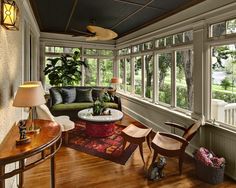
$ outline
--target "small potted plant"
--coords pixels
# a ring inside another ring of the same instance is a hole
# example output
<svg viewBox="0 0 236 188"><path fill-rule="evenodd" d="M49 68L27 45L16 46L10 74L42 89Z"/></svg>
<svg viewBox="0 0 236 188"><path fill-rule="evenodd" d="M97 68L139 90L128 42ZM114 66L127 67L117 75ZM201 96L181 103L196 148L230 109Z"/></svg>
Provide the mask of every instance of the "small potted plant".
<svg viewBox="0 0 236 188"><path fill-rule="evenodd" d="M104 109L104 104L102 100L100 100L97 98L93 105L93 114L94 116L99 115L101 115Z"/></svg>

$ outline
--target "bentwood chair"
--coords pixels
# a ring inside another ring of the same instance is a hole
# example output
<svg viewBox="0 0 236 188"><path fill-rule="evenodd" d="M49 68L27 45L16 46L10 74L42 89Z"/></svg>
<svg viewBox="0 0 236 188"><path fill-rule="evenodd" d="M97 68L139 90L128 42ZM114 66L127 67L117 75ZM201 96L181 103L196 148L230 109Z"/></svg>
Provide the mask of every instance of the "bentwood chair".
<svg viewBox="0 0 236 188"><path fill-rule="evenodd" d="M39 119L41 119L53 121L58 123L61 127L62 132L64 132L65 136L65 140L64 138L65 144L68 144L68 131L74 128L75 126L74 122L69 119L69 116L53 116L48 108L45 104L37 106L36 107L36 112Z"/></svg>
<svg viewBox="0 0 236 188"><path fill-rule="evenodd" d="M200 121L195 122L197 123L192 124L189 128L185 128L184 126L174 123L170 122L167 122L164 124L174 127L183 131L184 131L183 135L182 137L178 135L170 133L161 132L157 132L153 140L152 141L151 146L154 150L154 153L152 163L154 163L158 155L158 154L169 157L173 157L178 156L179 158L179 171L180 175L182 174L182 170L183 160L185 152L185 150L188 145L190 141L196 133L198 129L199 129L201 125Z"/></svg>

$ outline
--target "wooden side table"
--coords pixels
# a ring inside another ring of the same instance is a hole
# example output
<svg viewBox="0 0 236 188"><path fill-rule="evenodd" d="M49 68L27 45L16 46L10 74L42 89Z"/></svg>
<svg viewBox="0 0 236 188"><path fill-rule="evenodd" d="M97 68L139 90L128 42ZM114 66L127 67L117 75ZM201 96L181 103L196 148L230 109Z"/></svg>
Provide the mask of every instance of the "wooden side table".
<svg viewBox="0 0 236 188"><path fill-rule="evenodd" d="M61 130L60 125L55 122L50 121L46 120L34 120L34 124L40 128L40 134L33 133L29 134L31 138L31 142L27 144L21 145L16 145L16 141L19 136L18 127L15 125L1 144L0 147L0 188L5 188L5 179L9 178L15 175L19 174L19 183L18 187L23 187L23 172L34 167L43 162L47 159L51 158L51 187L54 188L55 186L55 161L54 157L56 153L59 149L61 145L62 140L61 139ZM19 162L19 167L14 170L9 172L5 172L5 165L15 162ZM26 159L35 156L35 155L40 156L37 160L31 161L26 163ZM26 123L29 124L29 122Z"/></svg>

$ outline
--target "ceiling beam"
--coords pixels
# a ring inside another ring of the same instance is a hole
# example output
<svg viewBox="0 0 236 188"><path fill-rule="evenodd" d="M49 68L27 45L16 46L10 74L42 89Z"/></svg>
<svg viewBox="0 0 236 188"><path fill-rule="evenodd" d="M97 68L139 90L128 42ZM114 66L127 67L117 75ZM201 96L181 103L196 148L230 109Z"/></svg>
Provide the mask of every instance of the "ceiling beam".
<svg viewBox="0 0 236 188"><path fill-rule="evenodd" d="M67 23L65 30L66 33L67 31L69 26L73 15L78 2L78 0L75 0L71 11L70 16Z"/></svg>
<svg viewBox="0 0 236 188"><path fill-rule="evenodd" d="M127 4L133 5L141 7L145 5L136 2L132 2L125 0L114 0L114 1L122 3ZM149 8L157 10L162 10L166 11L167 9L162 8L158 7L150 6L146 6Z"/></svg>
<svg viewBox="0 0 236 188"><path fill-rule="evenodd" d="M155 0L150 0L150 1L137 10L127 16L114 25L113 25L111 29L114 29L115 28L122 23L128 19L142 10L154 1Z"/></svg>

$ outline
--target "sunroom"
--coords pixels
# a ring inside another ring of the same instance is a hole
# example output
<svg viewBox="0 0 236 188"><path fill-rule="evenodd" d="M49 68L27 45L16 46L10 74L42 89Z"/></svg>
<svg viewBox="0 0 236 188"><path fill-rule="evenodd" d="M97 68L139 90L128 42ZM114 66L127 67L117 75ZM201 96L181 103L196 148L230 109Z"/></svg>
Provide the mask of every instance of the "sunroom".
<svg viewBox="0 0 236 188"><path fill-rule="evenodd" d="M48 95L50 88L56 86L50 84L50 78L43 72L52 58L58 58L66 54L73 56L74 52L79 52L80 60L86 62L88 66L80 66L81 76L79 81L74 83L77 87L112 87L111 78L119 78L120 83L116 85L116 95L121 99L122 111L127 117L155 131L169 132L181 135L175 128L166 127L165 122L175 122L187 127L199 120L203 124L186 149L186 156L193 157L193 152L200 147L205 147L212 151L218 156L224 157L226 161L225 173L227 182L221 186L233 185L236 178L236 150L235 146L236 122L236 27L236 0L200 0L162 3L158 1L128 1L124 0L102 1L108 13L100 12L101 19L96 9L101 9L101 4L97 2L75 1L69 3L71 7L62 7L68 2L45 1L17 0L16 3L19 9L19 26L16 31L0 28L1 73L0 106L0 142L4 142L11 132L14 123L28 117L28 111L22 108L14 108L12 104L18 87L26 81L38 80L42 82L43 88ZM140 171L144 168L138 152L132 157L128 168L130 173L132 168L143 183L136 184L133 182L125 184L128 178L124 178L125 168L117 166L110 166L117 171L116 175L120 182L119 176L125 179L123 184L115 180L116 185L112 185L109 175L99 181L100 177L92 183L79 183L79 179L95 176L89 176L91 166L82 164L87 162L98 166L95 172L106 170L114 175L108 167L99 166L99 161L92 162L93 158L86 159L85 154L78 154L82 159L76 163L71 150L67 151L66 146L62 146L65 156L60 152L60 162L57 167L57 156L55 161L56 171L61 171L56 176L56 187L100 187L104 186L113 187L127 186L134 187L143 187L162 186L169 181L177 181L181 185L188 187L211 185L197 183L197 176L189 180L177 180L182 177L174 173L175 178L169 171L177 171L178 162L170 160L172 166L168 169L168 157L166 175L163 179L165 183L159 181L151 182L145 179L145 173ZM92 36L84 36L85 30L80 31L82 26L75 22L76 6L80 6L82 17L86 15L82 8L91 8L87 24L97 25L107 23L101 20L113 15L108 6L122 3L123 9L116 8L118 13L122 15L122 10L129 9L129 14L121 16L120 22L111 22L109 28L117 32L119 37L108 41L98 40L92 41L85 39ZM45 163L42 168L37 167L25 173L25 187L50 187L50 173L41 172L49 167L49 163ZM14 187L22 180L17 176L5 180L5 187ZM61 31L56 21L57 17L51 17L50 10L58 15L67 15L60 20L65 30ZM18 168L18 162L4 167L4 171L10 171ZM73 165L82 166L84 173L79 172L76 179ZM172 6L168 12L158 6L158 2L165 7ZM188 164L194 172L194 163L189 159ZM140 19L147 20L140 25L134 23ZM157 17L154 12L158 10L165 12ZM39 185L40 179L36 177L40 175L45 185ZM189 171L183 168L184 179ZM148 146L144 150L145 155L149 154ZM145 11L149 11L149 18L145 17ZM64 176L63 171L67 171L65 177L61 178L58 176ZM155 15L155 19L151 19L151 14ZM170 187L177 185L170 183Z"/></svg>

